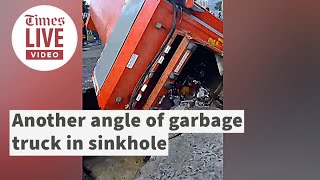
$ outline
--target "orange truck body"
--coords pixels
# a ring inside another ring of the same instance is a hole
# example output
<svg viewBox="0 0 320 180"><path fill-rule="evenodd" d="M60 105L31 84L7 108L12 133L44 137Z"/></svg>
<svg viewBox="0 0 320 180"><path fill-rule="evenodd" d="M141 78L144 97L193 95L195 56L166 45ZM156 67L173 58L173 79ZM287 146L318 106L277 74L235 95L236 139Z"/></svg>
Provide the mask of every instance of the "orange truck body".
<svg viewBox="0 0 320 180"><path fill-rule="evenodd" d="M218 55L223 56L223 22L195 3L191 9L179 7L174 32L166 48L156 60L156 63L151 63L162 47L174 23L174 13L175 9L173 4L166 0L118 0L114 1L96 0L91 0L89 17L87 21L87 29L96 30L105 46L100 58L93 73L93 81L100 109L112 109L116 110L125 109L152 109L169 90L165 87L166 83L174 80L169 76L174 72L179 73L191 55L190 44L199 44L211 49ZM162 70L156 83L149 84L152 72L157 71L163 58L170 52L171 45L177 36L181 37L182 39L178 47L173 50L171 58L165 68ZM143 80L138 87L138 91L132 100L132 94L141 80ZM141 78L145 73L149 74L145 78ZM189 7L191 7L190 1L187 1ZM146 72L151 65L150 72ZM132 106L128 105L134 101Z"/></svg>

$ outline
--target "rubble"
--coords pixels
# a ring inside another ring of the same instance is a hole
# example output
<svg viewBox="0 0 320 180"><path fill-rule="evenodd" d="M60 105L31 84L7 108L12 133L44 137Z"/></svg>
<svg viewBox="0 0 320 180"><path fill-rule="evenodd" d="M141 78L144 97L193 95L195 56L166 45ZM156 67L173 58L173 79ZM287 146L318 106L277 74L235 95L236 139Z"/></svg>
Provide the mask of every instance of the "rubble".
<svg viewBox="0 0 320 180"><path fill-rule="evenodd" d="M215 109L223 109L223 96L222 89L217 88L215 92L210 92L210 89L201 85L200 86L201 82L196 80L193 80L192 82L187 85L185 85L178 83L171 89L170 89L168 94L167 95L168 99L172 101L172 107L169 109L178 110L184 110L197 107L211 107Z"/></svg>
<svg viewBox="0 0 320 180"><path fill-rule="evenodd" d="M164 99L171 101L170 103L167 102L165 107L161 105L159 109L188 109L193 108L202 109L196 107L211 107L211 109L223 109L223 93L222 95L223 83L222 85L223 78L216 61L216 57L208 50L199 46L187 63L184 67L181 73L179 74L172 87L168 92ZM170 108L167 108L168 104L172 104Z"/></svg>

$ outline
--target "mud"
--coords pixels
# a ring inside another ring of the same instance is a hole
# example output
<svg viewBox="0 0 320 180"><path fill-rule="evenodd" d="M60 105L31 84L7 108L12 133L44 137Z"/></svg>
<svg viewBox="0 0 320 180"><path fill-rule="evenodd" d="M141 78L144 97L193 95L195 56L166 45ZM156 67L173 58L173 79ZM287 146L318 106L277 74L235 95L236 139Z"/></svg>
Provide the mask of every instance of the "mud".
<svg viewBox="0 0 320 180"><path fill-rule="evenodd" d="M86 158L83 162L84 167L85 167L91 171L91 177L96 180L129 180L133 179L138 171L144 164L144 157L89 157L91 158Z"/></svg>

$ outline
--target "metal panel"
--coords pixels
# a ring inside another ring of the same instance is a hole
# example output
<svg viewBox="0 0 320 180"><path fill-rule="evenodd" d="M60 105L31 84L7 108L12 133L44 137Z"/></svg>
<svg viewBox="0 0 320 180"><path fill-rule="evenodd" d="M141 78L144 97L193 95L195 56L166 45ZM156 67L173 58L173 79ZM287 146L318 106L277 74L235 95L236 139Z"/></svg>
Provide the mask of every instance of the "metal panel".
<svg viewBox="0 0 320 180"><path fill-rule="evenodd" d="M220 75L223 76L224 69L223 68L223 57L217 54L215 54L216 60Z"/></svg>
<svg viewBox="0 0 320 180"><path fill-rule="evenodd" d="M218 35L223 38L223 34L217 30L206 23L195 16L194 15L190 15L191 17L192 18L202 25L209 29L210 30Z"/></svg>
<svg viewBox="0 0 320 180"><path fill-rule="evenodd" d="M115 62L120 51L133 25L145 1L146 0L127 0L122 10L121 14L117 23L110 37L107 42L94 70L94 74L96 79L97 84L96 85L99 92L104 83L112 67Z"/></svg>
<svg viewBox="0 0 320 180"><path fill-rule="evenodd" d="M190 54L192 52L189 50L187 50L185 54L183 56L179 63L174 71L175 73L179 73L183 65L184 65L187 58Z"/></svg>

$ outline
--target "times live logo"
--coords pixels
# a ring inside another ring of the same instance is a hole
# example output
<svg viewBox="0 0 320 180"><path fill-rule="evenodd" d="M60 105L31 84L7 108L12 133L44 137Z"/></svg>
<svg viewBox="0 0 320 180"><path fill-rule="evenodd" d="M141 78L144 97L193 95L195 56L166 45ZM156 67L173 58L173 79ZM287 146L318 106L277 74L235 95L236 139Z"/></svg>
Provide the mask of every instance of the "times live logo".
<svg viewBox="0 0 320 180"><path fill-rule="evenodd" d="M73 21L67 13L57 7L45 5L41 5L29 9L23 13L21 15L15 23L12 33L12 42L13 48L17 56L24 64L33 69L41 71L50 71L59 68L68 62L74 54L77 44L78 37L77 34L77 30Z"/></svg>
<svg viewBox="0 0 320 180"><path fill-rule="evenodd" d="M39 17L36 15L25 15L27 28L26 29L26 60L63 60L63 50L61 50L63 47L63 25L65 24L64 17ZM33 32L35 38L30 38ZM50 48L50 50L42 49L44 48Z"/></svg>

